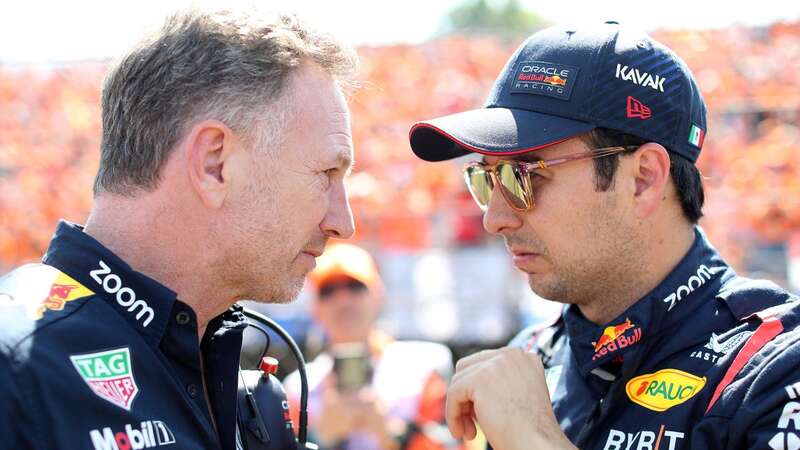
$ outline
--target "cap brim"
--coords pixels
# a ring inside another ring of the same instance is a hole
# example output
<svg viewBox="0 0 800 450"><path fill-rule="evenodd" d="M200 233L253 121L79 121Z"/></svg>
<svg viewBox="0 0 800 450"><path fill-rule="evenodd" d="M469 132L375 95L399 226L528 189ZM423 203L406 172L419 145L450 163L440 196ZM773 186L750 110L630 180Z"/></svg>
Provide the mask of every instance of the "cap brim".
<svg viewBox="0 0 800 450"><path fill-rule="evenodd" d="M495 156L508 156L533 151L558 143L595 128L592 124L556 116L525 110L502 108L481 108L417 123L411 129L409 134L410 144L414 153L423 160L432 161L442 161L462 156L472 152Z"/></svg>

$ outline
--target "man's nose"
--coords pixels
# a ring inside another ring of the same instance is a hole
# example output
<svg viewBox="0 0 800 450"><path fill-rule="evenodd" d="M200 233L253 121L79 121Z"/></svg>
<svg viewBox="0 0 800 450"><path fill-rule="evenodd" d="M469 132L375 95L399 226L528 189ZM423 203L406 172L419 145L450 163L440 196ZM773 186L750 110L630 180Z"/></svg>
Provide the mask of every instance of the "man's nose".
<svg viewBox="0 0 800 450"><path fill-rule="evenodd" d="M491 193L489 202L483 216L483 223L484 227L490 234L499 235L518 229L523 224L519 213L511 208L499 190L500 188L495 184Z"/></svg>
<svg viewBox="0 0 800 450"><path fill-rule="evenodd" d="M321 224L321 228L326 236L341 239L347 239L353 236L355 229L354 221L347 193L343 181L339 181L331 191L331 196L328 210Z"/></svg>

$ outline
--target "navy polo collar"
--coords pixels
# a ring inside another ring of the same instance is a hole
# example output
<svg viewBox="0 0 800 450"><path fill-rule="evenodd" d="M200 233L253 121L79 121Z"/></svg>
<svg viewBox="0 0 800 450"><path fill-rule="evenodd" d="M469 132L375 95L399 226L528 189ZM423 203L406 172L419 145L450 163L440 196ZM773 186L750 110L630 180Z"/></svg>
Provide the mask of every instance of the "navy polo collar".
<svg viewBox="0 0 800 450"><path fill-rule="evenodd" d="M243 331L248 324L240 306L235 305L209 322L201 343L197 339L197 322L195 313L189 306L176 298L176 293L153 279L135 270L92 237L84 232L82 226L60 221L42 262L60 270L97 294L87 301L104 301L128 321L150 345L168 355L174 369L182 381L190 386L200 385L201 367L200 358L203 358L204 374L211 406L210 411L202 407L207 414L213 414L218 428L218 435L223 448L232 449L236 447L236 392L239 356Z"/></svg>
<svg viewBox="0 0 800 450"><path fill-rule="evenodd" d="M57 268L93 291L101 299L105 301L122 316L126 318L139 333L152 345L157 346L169 322L173 305L177 300L176 293L153 279L135 270L95 239L83 231L84 227L61 220L58 225L46 253L43 258L43 263Z"/></svg>
<svg viewBox="0 0 800 450"><path fill-rule="evenodd" d="M631 354L646 346L646 342L678 326L710 296L714 297L724 283L736 275L710 243L700 227L696 226L693 244L680 262L659 285L610 322L599 326L585 319L576 305L571 305L564 310L563 317L573 353L584 376L594 369L613 360L628 359Z"/></svg>

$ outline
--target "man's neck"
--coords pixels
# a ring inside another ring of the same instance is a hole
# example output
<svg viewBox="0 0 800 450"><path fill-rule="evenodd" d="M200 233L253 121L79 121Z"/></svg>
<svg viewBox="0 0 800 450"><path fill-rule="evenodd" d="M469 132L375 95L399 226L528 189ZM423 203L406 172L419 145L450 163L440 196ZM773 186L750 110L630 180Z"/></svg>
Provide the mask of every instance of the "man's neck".
<svg viewBox="0 0 800 450"><path fill-rule="evenodd" d="M158 204L156 197L145 194L134 199L106 194L97 200L83 231L100 242L134 269L152 278L177 293L179 299L190 306L197 314L199 339L210 320L230 305L214 305L213 298L223 299L222 292L216 292L209 287L213 285L213 274L208 271L210 264L203 264L202 251L192 248L192 231L184 224L176 222L176 218L167 214L168 209Z"/></svg>
<svg viewBox="0 0 800 450"><path fill-rule="evenodd" d="M653 238L646 249L628 269L624 277L620 276L616 291L610 289L601 295L602 300L594 299L578 305L583 315L592 322L599 325L607 323L617 317L658 286L674 269L691 248L695 238L693 225L689 225L678 232L669 233L669 238Z"/></svg>

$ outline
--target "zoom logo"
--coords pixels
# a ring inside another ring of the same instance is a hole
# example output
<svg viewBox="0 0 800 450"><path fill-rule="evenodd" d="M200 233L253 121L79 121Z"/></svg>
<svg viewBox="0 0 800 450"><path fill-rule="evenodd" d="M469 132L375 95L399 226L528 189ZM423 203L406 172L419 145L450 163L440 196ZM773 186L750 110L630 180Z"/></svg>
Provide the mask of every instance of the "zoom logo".
<svg viewBox="0 0 800 450"><path fill-rule="evenodd" d="M675 305L677 303L697 289L705 284L705 282L711 280L712 274L709 268L704 265L700 265L694 275L690 276L686 283L678 287L675 292L664 298L662 301L669 304L668 311L670 311Z"/></svg>
<svg viewBox="0 0 800 450"><path fill-rule="evenodd" d="M136 315L136 320L142 320L142 327L147 327L154 317L154 311L144 300L138 299L136 294L131 288L123 286L121 278L117 275L111 272L110 267L101 260L99 262L100 268L90 271L90 275L107 293L116 295L116 300L119 305L127 308L127 311L133 313L135 310L140 309Z"/></svg>

